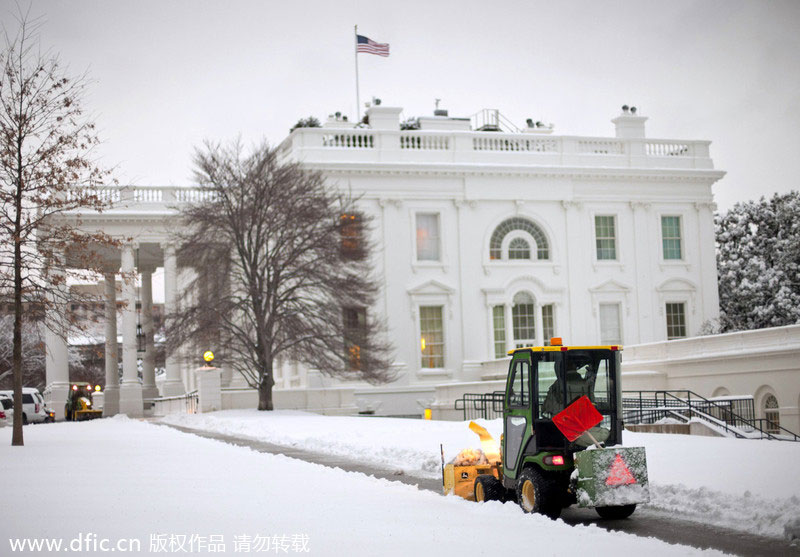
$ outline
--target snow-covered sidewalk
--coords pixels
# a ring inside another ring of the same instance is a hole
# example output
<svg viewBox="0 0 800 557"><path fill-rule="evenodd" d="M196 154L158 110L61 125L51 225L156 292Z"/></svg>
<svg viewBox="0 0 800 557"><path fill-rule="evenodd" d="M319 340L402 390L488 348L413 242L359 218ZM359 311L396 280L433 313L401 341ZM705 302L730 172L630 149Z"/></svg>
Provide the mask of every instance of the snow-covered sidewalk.
<svg viewBox="0 0 800 557"><path fill-rule="evenodd" d="M212 548L229 553L303 554L307 548L314 555L494 555L519 552L520 548L536 548L536 555L574 555L591 551L593 555L641 554L658 555L700 554L696 549L585 526L574 527L539 516L523 515L516 506L493 503L478 505L453 497L447 498L409 486L216 442L151 424L120 418L83 423L63 423L25 428L26 447L10 447L10 428L0 429L0 462L5 510L0 526L0 554L9 554L10 543L27 538L60 540L74 552L79 535L82 554L92 554L92 543L108 539L109 547L133 548L132 554L175 553L179 545L187 552L206 553Z"/></svg>
<svg viewBox="0 0 800 557"><path fill-rule="evenodd" d="M646 447L653 498L649 507L675 514L690 520L731 528L749 533L781 538L789 532L800 532L800 444L796 443L624 432L624 445ZM243 437L340 456L421 477L440 478L440 442L444 447L446 459L451 459L464 447L479 447L478 437L464 423L366 417L331 417L295 411L258 412L254 410L233 410L199 415L175 414L162 419L166 423ZM479 421L498 439L502 430L502 420Z"/></svg>

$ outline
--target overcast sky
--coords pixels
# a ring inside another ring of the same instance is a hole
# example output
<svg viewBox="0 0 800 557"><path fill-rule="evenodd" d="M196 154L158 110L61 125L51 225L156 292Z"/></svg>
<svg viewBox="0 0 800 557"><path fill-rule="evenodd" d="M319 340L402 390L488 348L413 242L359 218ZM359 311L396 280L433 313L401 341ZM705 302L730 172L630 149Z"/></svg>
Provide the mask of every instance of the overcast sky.
<svg viewBox="0 0 800 557"><path fill-rule="evenodd" d="M101 134L103 163L116 166L120 182L142 185L190 184L192 150L206 138L228 140L240 134L247 144L264 138L277 145L299 118L312 115L322 119L338 109L353 118L355 107L353 25L358 24L360 33L391 46L390 58L359 54L362 103L376 95L387 105L404 107L404 117L430 114L438 97L453 116L468 116L484 108L496 108L521 127L527 117L554 123L557 134L613 136L612 119L623 103L637 106L647 121L647 137L710 140L715 167L729 172L715 187L716 202L723 211L739 201L800 188L800 4L796 1L494 1L281 1L191 1L33 0L32 16L42 16L41 43L57 53L74 74L87 70L94 81L85 103L96 115ZM0 9L5 29L14 30L14 5L7 1Z"/></svg>

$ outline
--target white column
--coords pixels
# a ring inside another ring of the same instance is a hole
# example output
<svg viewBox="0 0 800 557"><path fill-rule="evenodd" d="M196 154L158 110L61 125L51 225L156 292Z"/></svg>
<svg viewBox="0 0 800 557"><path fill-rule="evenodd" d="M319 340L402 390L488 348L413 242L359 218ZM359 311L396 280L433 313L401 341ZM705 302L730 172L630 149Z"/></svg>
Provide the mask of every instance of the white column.
<svg viewBox="0 0 800 557"><path fill-rule="evenodd" d="M55 413L56 420L63 420L65 416L65 407L70 386L69 379L67 333L66 313L67 287L65 281L56 281L59 283L52 286L55 290L54 294L50 296L45 323L46 369L46 386L44 396L48 405ZM54 277L63 276L63 271L59 267L63 264L63 260L55 263L51 272Z"/></svg>
<svg viewBox="0 0 800 557"><path fill-rule="evenodd" d="M655 331L656 327L653 312L653 290L655 286L652 270L651 256L659 257L661 247L656 239L650 235L650 204L642 202L631 202L630 204L633 214L633 230L629 231L634 241L634 251L635 271L637 278L635 294L636 298L636 311L632 314L638 317L636 325L626 330L633 331L633 338L626 339L628 344L645 343L655 341L657 337Z"/></svg>
<svg viewBox="0 0 800 557"><path fill-rule="evenodd" d="M122 284L122 295L124 306L122 319L123 377L120 387L120 412L132 417L143 417L143 409L142 386L138 378L137 359L136 318L136 297L135 282L132 277L135 271L134 258L134 247L129 244L122 247L121 270L125 275Z"/></svg>
<svg viewBox="0 0 800 557"><path fill-rule="evenodd" d="M154 335L154 324L152 312L153 303L152 298L152 268L141 269L141 320L144 336L145 334L145 352L142 357L142 395L144 399L154 398L158 397L158 390L155 383L155 358Z"/></svg>
<svg viewBox="0 0 800 557"><path fill-rule="evenodd" d="M196 377L196 382L198 394L198 412L201 413L217 411L222 409L221 394L221 387L220 370L214 367L204 367L195 369L193 373Z"/></svg>
<svg viewBox="0 0 800 557"><path fill-rule="evenodd" d="M504 322L506 333L506 342L505 344L506 352L516 346L513 328L513 299L508 303L504 304Z"/></svg>
<svg viewBox="0 0 800 557"><path fill-rule="evenodd" d="M115 273L108 273L104 275L105 303L105 381L103 407L103 417L115 416L119 411L119 388L117 324Z"/></svg>
<svg viewBox="0 0 800 557"><path fill-rule="evenodd" d="M539 346L544 346L544 341L549 339L544 338L543 324L543 320L542 303L538 300L536 300L535 310L535 317L536 321L535 325L536 345Z"/></svg>
<svg viewBox="0 0 800 557"><path fill-rule="evenodd" d="M178 271L176 254L174 245L170 243L163 245L164 253L165 289L165 313L168 316L178 310L177 289L177 275ZM166 358L166 375L165 380L162 386L162 396L176 396L185 394L186 390L181 379L181 369L178 354L168 354Z"/></svg>
<svg viewBox="0 0 800 557"><path fill-rule="evenodd" d="M588 263L591 259L585 256L584 245L587 241L588 236L583 233L585 229L583 206L582 202L568 201L562 201L566 226L565 235L566 240L563 256L567 263L568 306L566 312L569 316L568 327L562 327L565 344L572 345L588 344L591 337L585 315L587 306L586 299L586 279Z"/></svg>
<svg viewBox="0 0 800 557"><path fill-rule="evenodd" d="M719 318L718 272L716 264L714 217L713 212L716 208L715 203L695 203L698 215L698 234L700 267L701 271L701 317L697 323L702 323L707 320ZM695 333L690 330L690 334Z"/></svg>

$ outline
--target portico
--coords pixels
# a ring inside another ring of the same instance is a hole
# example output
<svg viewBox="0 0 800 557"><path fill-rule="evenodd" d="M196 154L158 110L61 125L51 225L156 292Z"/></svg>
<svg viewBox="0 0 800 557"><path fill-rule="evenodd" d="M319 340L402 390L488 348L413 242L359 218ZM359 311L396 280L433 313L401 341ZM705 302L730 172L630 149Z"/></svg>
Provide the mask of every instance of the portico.
<svg viewBox="0 0 800 557"><path fill-rule="evenodd" d="M100 214L80 215L80 228L90 231L101 230L122 242L117 248L102 248L95 254L101 258L104 272L102 277L105 369L105 386L103 392L103 416L111 416L121 413L131 417L141 417L149 401L160 396L178 396L186 393L180 357L172 354L166 360L166 373L159 392L155 375L155 332L153 314L153 275L158 268L164 268L164 296L166 313L178 308L179 268L174 244L171 239L169 224L178 212L166 203L153 203L154 201L183 199L188 192L175 193L177 188L109 188L104 194L113 201L112 208ZM63 419L70 385L67 336L47 331L46 335L47 357L45 398L56 413L56 419ZM52 307L48 319L64 321L67 311L66 302ZM63 263L68 268L80 267L79 261L68 254ZM122 338L120 355L117 341L119 332ZM118 331L118 316L121 316L121 331ZM122 377L120 381L119 366L121 356ZM66 215L60 218L70 219L74 215Z"/></svg>

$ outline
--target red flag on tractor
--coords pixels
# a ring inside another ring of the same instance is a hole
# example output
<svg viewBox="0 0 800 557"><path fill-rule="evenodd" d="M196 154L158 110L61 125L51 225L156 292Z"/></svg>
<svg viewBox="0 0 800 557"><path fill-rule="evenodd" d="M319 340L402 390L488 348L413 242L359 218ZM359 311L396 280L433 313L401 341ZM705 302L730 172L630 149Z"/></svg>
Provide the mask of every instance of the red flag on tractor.
<svg viewBox="0 0 800 557"><path fill-rule="evenodd" d="M603 420L603 416L598 412L588 397L584 395L571 404L552 418L554 423L570 442L574 441L590 429L595 426Z"/></svg>

